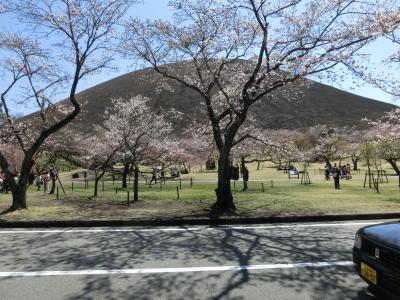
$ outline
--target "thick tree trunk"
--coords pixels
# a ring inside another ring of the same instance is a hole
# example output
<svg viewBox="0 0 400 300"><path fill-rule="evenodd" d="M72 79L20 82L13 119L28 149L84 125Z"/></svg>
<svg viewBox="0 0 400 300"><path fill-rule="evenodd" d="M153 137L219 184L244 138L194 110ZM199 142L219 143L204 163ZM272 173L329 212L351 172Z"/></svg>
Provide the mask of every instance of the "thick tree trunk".
<svg viewBox="0 0 400 300"><path fill-rule="evenodd" d="M20 209L27 209L26 194L26 186L24 187L19 185L17 189L17 190L12 189L12 206L7 210L10 211L14 211Z"/></svg>
<svg viewBox="0 0 400 300"><path fill-rule="evenodd" d="M396 163L396 160L388 159L386 159L387 163L388 161L389 163L392 167L394 171L395 171L397 175L400 175L400 170Z"/></svg>
<svg viewBox="0 0 400 300"><path fill-rule="evenodd" d="M127 188L127 177L129 170L129 163L125 163L124 166L123 174L122 183L122 188Z"/></svg>
<svg viewBox="0 0 400 300"><path fill-rule="evenodd" d="M134 196L133 202L138 201L138 185L139 181L138 183L139 172L139 168L136 164L134 167L134 184L133 188Z"/></svg>
<svg viewBox="0 0 400 300"><path fill-rule="evenodd" d="M26 209L27 207L26 194L28 186L30 172L33 164L32 156L25 156L20 172L20 175L17 183L14 179L14 174L7 172L6 175L11 188L12 194L12 206L6 211L14 211L20 209Z"/></svg>
<svg viewBox="0 0 400 300"><path fill-rule="evenodd" d="M215 189L215 194L216 192L217 199L216 203L212 205L212 214L221 214L225 212L232 212L236 210L235 203L234 205L233 198L230 183L230 170L229 155L229 151L225 152L221 152L218 161L218 180L217 189Z"/></svg>
<svg viewBox="0 0 400 300"><path fill-rule="evenodd" d="M260 169L261 162L259 161L257 161L257 170L261 170Z"/></svg>

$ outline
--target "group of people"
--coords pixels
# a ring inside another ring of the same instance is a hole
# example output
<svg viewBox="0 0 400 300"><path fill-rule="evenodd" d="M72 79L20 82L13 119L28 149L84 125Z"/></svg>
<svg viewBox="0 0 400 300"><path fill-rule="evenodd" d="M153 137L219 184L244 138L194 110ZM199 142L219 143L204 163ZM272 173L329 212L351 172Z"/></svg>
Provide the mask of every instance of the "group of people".
<svg viewBox="0 0 400 300"><path fill-rule="evenodd" d="M163 181L167 178L165 175L165 171L163 168L160 170L159 171L157 167L153 167L151 174L152 174L151 179L149 183L151 185L154 181L155 185L157 183L157 179L159 179L162 181ZM184 174L188 174L190 172L185 168L184 168L180 170L178 168L175 167L171 168L170 169L170 179L180 177L180 173ZM160 173L159 175L158 177L158 173Z"/></svg>
<svg viewBox="0 0 400 300"><path fill-rule="evenodd" d="M29 177L29 185L31 185L35 184L37 188L37 191L40 191L42 186L45 192L49 191L50 184L49 183L50 181L54 182L57 178L56 173L52 171L47 171L45 170L40 173L36 175L33 171ZM10 190L10 184L4 173L5 172L0 172L0 193L8 193ZM18 184L19 177L18 175L14 175L14 179L17 184Z"/></svg>
<svg viewBox="0 0 400 300"><path fill-rule="evenodd" d="M11 187L10 186L9 180L6 177L4 172L2 170L0 173L0 193L7 193L9 192ZM15 183L18 183L19 178L20 177L16 174L13 175Z"/></svg>
<svg viewBox="0 0 400 300"><path fill-rule="evenodd" d="M334 185L335 189L340 189L340 179L344 179L348 180L352 178L351 173L351 169L350 164L348 164L341 166L339 163L339 167L335 162L333 166L334 167L325 166L325 180L329 180L331 175L334 180Z"/></svg>
<svg viewBox="0 0 400 300"><path fill-rule="evenodd" d="M4 193L8 193L9 188L9 184L8 181L5 176L4 172L1 172L0 175L0 192Z"/></svg>
<svg viewBox="0 0 400 300"><path fill-rule="evenodd" d="M50 181L55 182L55 181L57 178L57 177L56 173L51 170L50 171L44 170L39 174L35 175L35 182L37 189L37 191L40 191L42 186L45 193L49 191L50 185ZM33 184L33 180L32 182L29 184Z"/></svg>

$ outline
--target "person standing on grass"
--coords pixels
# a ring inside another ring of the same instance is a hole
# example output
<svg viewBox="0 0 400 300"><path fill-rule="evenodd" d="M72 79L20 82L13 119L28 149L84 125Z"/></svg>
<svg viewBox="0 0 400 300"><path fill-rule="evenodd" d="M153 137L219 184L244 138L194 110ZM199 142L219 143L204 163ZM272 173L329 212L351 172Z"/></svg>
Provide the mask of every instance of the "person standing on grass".
<svg viewBox="0 0 400 300"><path fill-rule="evenodd" d="M153 168L152 173L152 177L150 182L149 185L151 185L154 179L155 184L157 184L157 169L155 168Z"/></svg>
<svg viewBox="0 0 400 300"><path fill-rule="evenodd" d="M341 167L341 171L342 177L343 178L347 179L347 168L345 164Z"/></svg>
<svg viewBox="0 0 400 300"><path fill-rule="evenodd" d="M347 164L346 167L347 174L347 178L345 179L352 179L351 172L351 168L350 164Z"/></svg>
<svg viewBox="0 0 400 300"><path fill-rule="evenodd" d="M43 178L41 174L37 174L36 179L37 192L38 191L40 191L41 186L43 182Z"/></svg>
<svg viewBox="0 0 400 300"><path fill-rule="evenodd" d="M325 167L325 172L324 170L325 174L325 179L328 180L330 179L330 169L326 164Z"/></svg>
<svg viewBox="0 0 400 300"><path fill-rule="evenodd" d="M334 183L335 189L340 189L340 180L339 182L341 175L341 169L338 167L337 166L335 162L333 168L331 172L334 180Z"/></svg>

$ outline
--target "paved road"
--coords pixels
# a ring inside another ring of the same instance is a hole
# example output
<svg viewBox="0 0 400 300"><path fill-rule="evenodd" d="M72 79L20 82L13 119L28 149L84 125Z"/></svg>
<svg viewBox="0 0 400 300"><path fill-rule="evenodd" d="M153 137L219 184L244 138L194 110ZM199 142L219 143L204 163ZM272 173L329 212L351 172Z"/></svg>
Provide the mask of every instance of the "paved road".
<svg viewBox="0 0 400 300"><path fill-rule="evenodd" d="M160 228L111 228L25 229L0 230L0 299L160 299L297 299L380 299L370 294L365 283L355 274L351 261L351 250L355 232L360 226L377 221L352 223L288 224L222 227Z"/></svg>

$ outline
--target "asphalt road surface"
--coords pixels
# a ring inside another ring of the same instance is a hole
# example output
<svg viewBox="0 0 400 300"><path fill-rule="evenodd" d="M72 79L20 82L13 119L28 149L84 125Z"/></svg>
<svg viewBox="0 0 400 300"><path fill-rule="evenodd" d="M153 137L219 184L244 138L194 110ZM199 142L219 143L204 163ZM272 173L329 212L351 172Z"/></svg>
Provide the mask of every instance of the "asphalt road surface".
<svg viewBox="0 0 400 300"><path fill-rule="evenodd" d="M366 285L357 275L351 262L351 251L355 232L360 227L377 221L346 222L227 226L214 227L140 228L133 227L103 228L23 229L0 229L0 299L39 299L43 300L68 299L229 299L235 300L244 299L358 299L369 300L382 298L372 295Z"/></svg>

